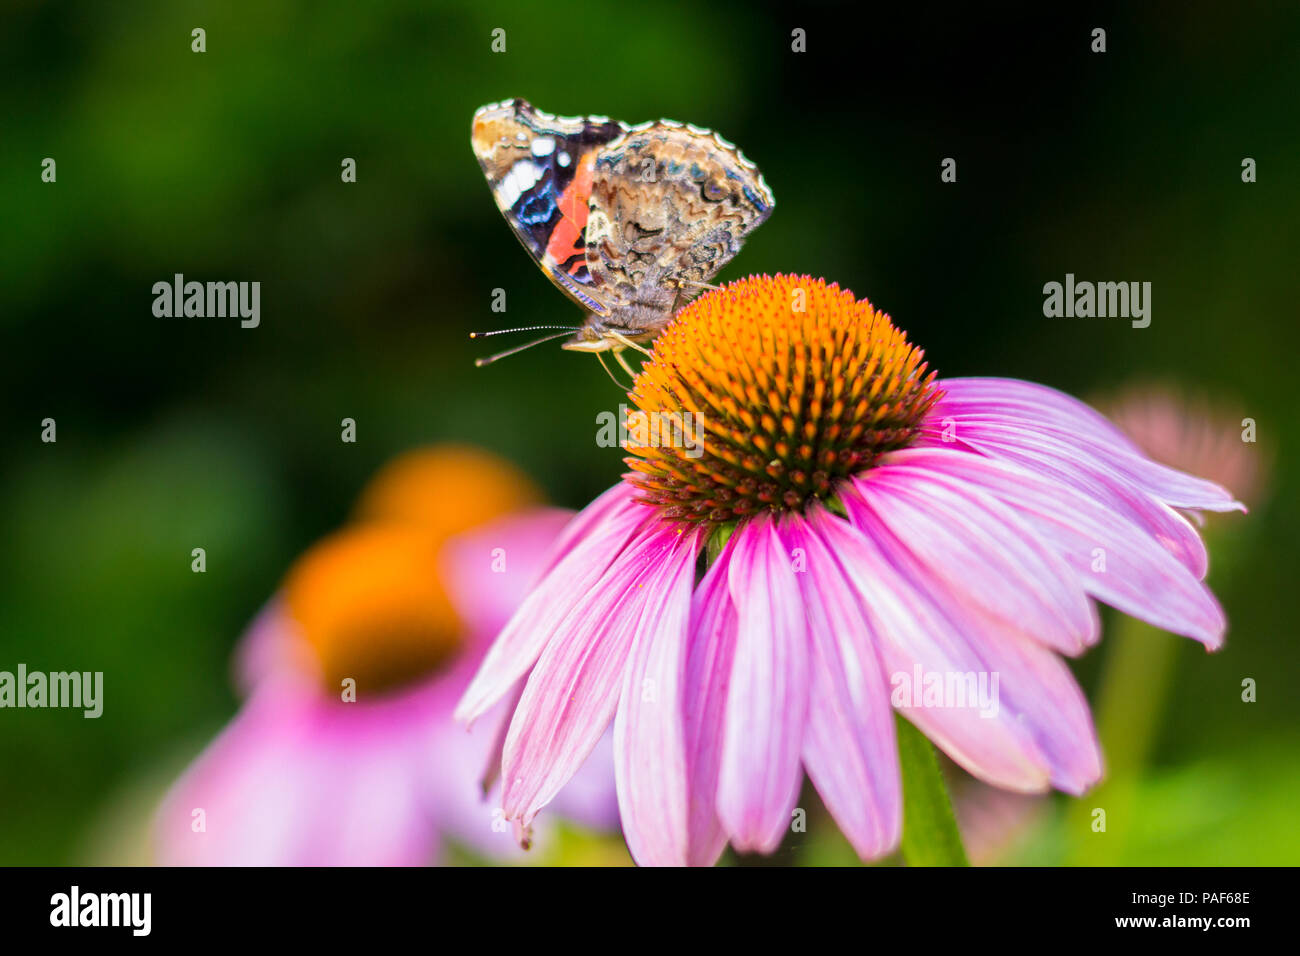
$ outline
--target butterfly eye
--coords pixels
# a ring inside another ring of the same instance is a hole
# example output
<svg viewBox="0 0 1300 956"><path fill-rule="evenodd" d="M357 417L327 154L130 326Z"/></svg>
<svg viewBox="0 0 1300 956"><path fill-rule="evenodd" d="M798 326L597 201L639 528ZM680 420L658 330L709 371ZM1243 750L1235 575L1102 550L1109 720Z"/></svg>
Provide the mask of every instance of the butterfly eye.
<svg viewBox="0 0 1300 956"><path fill-rule="evenodd" d="M713 181L708 181L703 184L701 188L701 195L706 201L715 202L719 201L726 197L728 193L725 187Z"/></svg>

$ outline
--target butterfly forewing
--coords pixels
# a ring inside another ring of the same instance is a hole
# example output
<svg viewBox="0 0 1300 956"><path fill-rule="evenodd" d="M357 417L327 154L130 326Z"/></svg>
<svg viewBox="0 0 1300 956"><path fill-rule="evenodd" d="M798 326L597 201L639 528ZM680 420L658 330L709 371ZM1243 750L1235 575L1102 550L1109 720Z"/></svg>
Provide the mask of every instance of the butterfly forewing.
<svg viewBox="0 0 1300 956"><path fill-rule="evenodd" d="M586 309L603 315L608 309L591 290L592 282L585 254L585 234L592 174L598 149L624 133L626 125L598 117L584 118L556 117L532 108L525 100L517 99L483 107L474 116L472 135L473 148L498 205L516 236L555 284Z"/></svg>
<svg viewBox="0 0 1300 956"><path fill-rule="evenodd" d="M663 307L665 323L674 309L693 296L738 252L745 237L769 216L774 205L769 191L754 166L708 131L662 121L632 130L600 151L596 159L586 234L588 271L613 303L627 303L642 318L653 322L649 307Z"/></svg>

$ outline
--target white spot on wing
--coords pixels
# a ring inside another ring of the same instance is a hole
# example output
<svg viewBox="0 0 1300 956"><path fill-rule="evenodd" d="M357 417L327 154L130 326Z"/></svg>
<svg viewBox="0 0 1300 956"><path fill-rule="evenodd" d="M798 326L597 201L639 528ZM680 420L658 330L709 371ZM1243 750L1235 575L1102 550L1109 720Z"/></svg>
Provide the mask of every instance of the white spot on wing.
<svg viewBox="0 0 1300 956"><path fill-rule="evenodd" d="M511 208L525 192L532 188L542 176L543 170L540 166L528 161L519 161L513 165L498 187L498 195L500 200L506 208Z"/></svg>
<svg viewBox="0 0 1300 956"><path fill-rule="evenodd" d="M531 153L538 158L547 156L554 152L555 148L555 141L548 137L544 138L538 138L531 143Z"/></svg>

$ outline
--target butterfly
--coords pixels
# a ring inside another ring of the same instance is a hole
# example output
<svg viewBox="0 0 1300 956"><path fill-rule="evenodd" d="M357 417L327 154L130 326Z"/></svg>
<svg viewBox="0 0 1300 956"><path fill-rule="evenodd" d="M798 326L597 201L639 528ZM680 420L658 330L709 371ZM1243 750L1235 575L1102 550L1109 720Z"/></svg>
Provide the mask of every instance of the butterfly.
<svg viewBox="0 0 1300 956"><path fill-rule="evenodd" d="M516 236L552 282L588 314L562 348L589 352L619 351L653 340L680 307L709 286L708 281L738 252L745 238L771 214L775 200L758 170L735 146L709 130L664 119L632 126L600 116L557 117L516 98L480 108L473 117L471 143L495 200Z"/></svg>

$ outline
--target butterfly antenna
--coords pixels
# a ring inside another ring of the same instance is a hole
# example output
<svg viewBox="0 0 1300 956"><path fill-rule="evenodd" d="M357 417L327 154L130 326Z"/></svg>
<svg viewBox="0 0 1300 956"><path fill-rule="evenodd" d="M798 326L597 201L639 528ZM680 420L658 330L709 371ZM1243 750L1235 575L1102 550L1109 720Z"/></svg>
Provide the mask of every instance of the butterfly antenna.
<svg viewBox="0 0 1300 956"><path fill-rule="evenodd" d="M565 330L557 333L539 338L493 355L475 360L476 367L483 367L501 359L525 350L539 344L563 337L575 330L566 328ZM490 335L496 333L483 333L483 335ZM508 330L512 332L521 330Z"/></svg>
<svg viewBox="0 0 1300 956"><path fill-rule="evenodd" d="M544 325L546 326L520 327L521 328L499 330L484 332L471 332L468 336L472 339L483 338L503 334L542 330L561 330L571 332L578 331L578 327L568 327Z"/></svg>
<svg viewBox="0 0 1300 956"><path fill-rule="evenodd" d="M629 364L623 354L624 349L614 349L613 352L614 357L625 371L626 371L634 382L638 374Z"/></svg>

